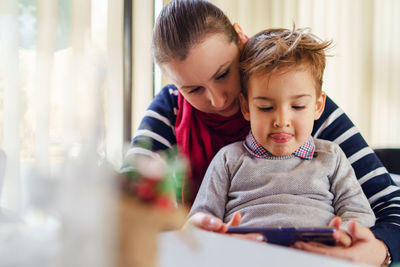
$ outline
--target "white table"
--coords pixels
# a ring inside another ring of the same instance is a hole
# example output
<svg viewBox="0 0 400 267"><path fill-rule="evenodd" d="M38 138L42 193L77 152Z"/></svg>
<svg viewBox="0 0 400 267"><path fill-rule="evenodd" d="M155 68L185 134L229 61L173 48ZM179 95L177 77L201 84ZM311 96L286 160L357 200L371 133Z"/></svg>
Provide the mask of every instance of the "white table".
<svg viewBox="0 0 400 267"><path fill-rule="evenodd" d="M299 267L303 266L334 267L344 267L367 266L324 256L275 245L246 240L196 229L190 229L183 232L175 231L163 233L159 235L158 244L158 250L157 267L179 267L183 266L198 267L196 266L218 267L227 266L231 267L284 266L294 266Z"/></svg>

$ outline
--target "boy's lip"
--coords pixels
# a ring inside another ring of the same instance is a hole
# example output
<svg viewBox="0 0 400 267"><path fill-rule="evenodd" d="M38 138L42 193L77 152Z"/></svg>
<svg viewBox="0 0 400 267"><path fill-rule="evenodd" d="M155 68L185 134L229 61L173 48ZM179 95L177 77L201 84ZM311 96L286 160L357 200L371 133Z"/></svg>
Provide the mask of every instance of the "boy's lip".
<svg viewBox="0 0 400 267"><path fill-rule="evenodd" d="M282 132L278 132L280 133L274 133L270 134L271 139L275 142L278 143L284 143L289 142L292 138L293 136L290 134Z"/></svg>

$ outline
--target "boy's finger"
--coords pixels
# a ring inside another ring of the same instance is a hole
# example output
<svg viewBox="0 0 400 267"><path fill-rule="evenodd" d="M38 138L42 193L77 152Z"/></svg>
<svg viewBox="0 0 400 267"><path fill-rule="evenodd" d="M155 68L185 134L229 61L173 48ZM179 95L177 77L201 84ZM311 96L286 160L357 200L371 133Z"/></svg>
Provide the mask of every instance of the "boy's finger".
<svg viewBox="0 0 400 267"><path fill-rule="evenodd" d="M222 226L223 226L223 222L219 219L215 217L214 216L199 212L199 213L194 214L193 216L189 218L188 222L193 225L200 228L211 231L219 231Z"/></svg>
<svg viewBox="0 0 400 267"><path fill-rule="evenodd" d="M340 217L337 216L335 217L330 221L329 226L330 227L332 227L338 229L340 228L342 221Z"/></svg>
<svg viewBox="0 0 400 267"><path fill-rule="evenodd" d="M235 212L233 215L232 219L228 222L228 226L236 226L240 225L241 221L241 214L239 212Z"/></svg>
<svg viewBox="0 0 400 267"><path fill-rule="evenodd" d="M252 240L256 241L263 242L267 241L265 237L261 234L255 233L251 233L247 234L228 234L228 235L236 237L243 239Z"/></svg>
<svg viewBox="0 0 400 267"><path fill-rule="evenodd" d="M339 245L344 247L348 247L352 244L352 240L350 236L344 231L339 229L339 230L334 233L333 235L335 240L338 246Z"/></svg>

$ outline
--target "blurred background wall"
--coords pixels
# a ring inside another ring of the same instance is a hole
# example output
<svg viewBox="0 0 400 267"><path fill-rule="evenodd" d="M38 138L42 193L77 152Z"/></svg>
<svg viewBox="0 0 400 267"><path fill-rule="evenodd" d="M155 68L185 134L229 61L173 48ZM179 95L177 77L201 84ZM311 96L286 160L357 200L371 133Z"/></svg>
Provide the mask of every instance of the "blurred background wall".
<svg viewBox="0 0 400 267"><path fill-rule="evenodd" d="M265 28L274 27L292 28L294 22L298 28L310 28L313 33L325 40L333 40L334 47L330 50L325 73L323 89L347 114L357 126L371 147L400 147L400 120L398 115L400 111L400 53L398 47L400 47L400 1L394 0L252 0L213 0L212 2L224 10L232 22L238 22L244 30L250 36Z"/></svg>
<svg viewBox="0 0 400 267"><path fill-rule="evenodd" d="M23 207L26 184L32 166L52 176L67 157L78 155L84 145L92 140L100 159L111 162L117 170L124 155L124 147L130 140L152 98L162 85L168 82L153 65L151 53L151 36L155 16L169 0L0 0L0 148L6 152L7 158L6 176L2 192L0 204L17 209ZM400 0L211 0L224 11L233 22L238 22L249 36L270 27L306 27L322 39L333 40L334 45L329 54L323 87L328 94L350 117L372 147L400 147L400 104ZM126 54L124 27L127 2L131 16L131 54ZM130 136L124 137L124 120L126 112L130 113ZM128 88L132 90L129 96L124 95L125 77L132 78ZM130 64L130 73L126 73L126 64ZM132 108L127 110L125 103L130 103Z"/></svg>

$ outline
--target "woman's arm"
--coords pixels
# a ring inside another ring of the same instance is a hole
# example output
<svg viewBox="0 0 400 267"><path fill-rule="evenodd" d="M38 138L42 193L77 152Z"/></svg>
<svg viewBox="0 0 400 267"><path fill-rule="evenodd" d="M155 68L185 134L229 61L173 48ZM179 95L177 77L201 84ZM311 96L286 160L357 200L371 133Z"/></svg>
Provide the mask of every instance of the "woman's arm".
<svg viewBox="0 0 400 267"><path fill-rule="evenodd" d="M387 171L382 165L373 151L367 144L355 126L346 115L331 99L327 97L326 106L324 112L319 120L314 123L313 137L332 141L338 144L343 150L353 167L358 180L377 218L376 223L371 229L377 239L382 240L388 247L393 261L400 261L400 188L396 186ZM368 243L372 239L365 239Z"/></svg>
<svg viewBox="0 0 400 267"><path fill-rule="evenodd" d="M177 100L178 92L174 85L166 85L154 99L147 110L132 141L132 146L126 154L121 170L122 173L130 170L134 167L129 163L133 155L138 154L143 154L153 156L152 152L169 149L176 144L175 130L174 129L176 118L176 112L178 108Z"/></svg>

